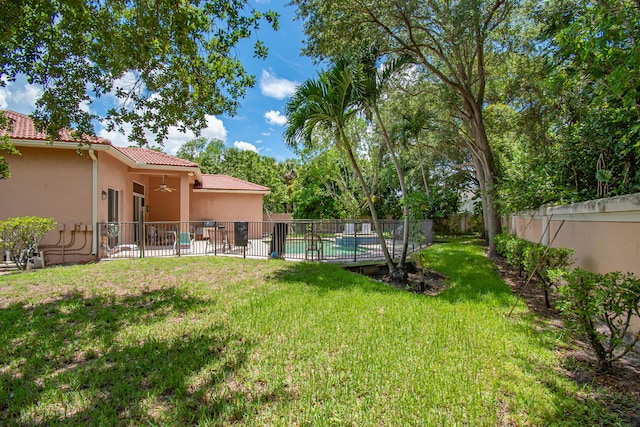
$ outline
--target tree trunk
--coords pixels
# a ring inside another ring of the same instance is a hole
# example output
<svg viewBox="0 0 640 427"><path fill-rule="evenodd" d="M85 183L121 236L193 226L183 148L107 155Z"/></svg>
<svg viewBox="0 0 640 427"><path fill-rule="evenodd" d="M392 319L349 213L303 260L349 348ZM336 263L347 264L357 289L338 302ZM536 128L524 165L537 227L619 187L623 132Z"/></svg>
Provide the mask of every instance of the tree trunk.
<svg viewBox="0 0 640 427"><path fill-rule="evenodd" d="M406 202L407 190L405 179L401 166L397 158L393 145L387 132L377 107L374 107L375 116L383 134L383 138L386 144L393 162L399 181L401 189L401 193L403 198L403 230L402 251L397 268L403 276L405 276L404 265L408 251L409 235L409 223L408 206ZM404 280L407 277L403 277Z"/></svg>
<svg viewBox="0 0 640 427"><path fill-rule="evenodd" d="M496 183L495 179L496 173L496 167L491 148L489 144L483 122L482 108L472 96L463 96L465 109L468 115L474 139L473 143L478 156L479 164L482 170L484 185L484 189L483 193L486 198L486 202L483 206L483 218L486 218L487 234L489 253L489 258L495 258L497 255L495 244L495 235L500 233L501 229L501 224L496 204Z"/></svg>
<svg viewBox="0 0 640 427"><path fill-rule="evenodd" d="M422 150L421 151L419 140L418 142L416 138L416 146L418 150L420 168L424 186L427 197L427 200L430 201L431 199L429 188L423 161Z"/></svg>
<svg viewBox="0 0 640 427"><path fill-rule="evenodd" d="M342 144L347 153L347 154L357 176L367 201L375 228L382 247L384 257L388 267L390 276L394 281L399 279L400 275L404 276L403 272L399 272L390 255L377 214L377 211L371 199L371 195L358 164L352 149L342 128L341 127L338 131L343 144Z"/></svg>

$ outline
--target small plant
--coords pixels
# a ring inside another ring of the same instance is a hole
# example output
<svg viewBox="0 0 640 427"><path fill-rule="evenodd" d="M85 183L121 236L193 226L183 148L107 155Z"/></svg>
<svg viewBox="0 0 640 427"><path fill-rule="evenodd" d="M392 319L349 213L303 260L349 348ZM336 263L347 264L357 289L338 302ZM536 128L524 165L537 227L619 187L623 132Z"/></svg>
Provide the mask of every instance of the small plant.
<svg viewBox="0 0 640 427"><path fill-rule="evenodd" d="M22 270L26 269L30 258L36 254L38 245L44 235L55 227L56 223L52 218L44 218L32 216L27 216L23 217L10 218L0 222L0 249L8 252L12 261L16 263L18 269Z"/></svg>
<svg viewBox="0 0 640 427"><path fill-rule="evenodd" d="M498 253L505 258L509 264L517 268L520 276L522 276L523 271L525 271L525 254L528 249L534 245L534 244L526 240L518 238L511 234L504 233L496 236L496 244Z"/></svg>
<svg viewBox="0 0 640 427"><path fill-rule="evenodd" d="M561 248L550 248L542 245L530 244L523 252L523 260L524 270L528 275L535 274L542 286L544 292L545 304L546 308L551 308L549 292L554 282L549 275L550 271L569 267L572 263L571 257L573 253L573 249Z"/></svg>
<svg viewBox="0 0 640 427"><path fill-rule="evenodd" d="M496 236L496 247L498 254L504 257L509 264L517 268L521 277L524 271L529 276L535 275L540 282L544 291L545 303L547 308L551 308L549 292L555 281L549 277L549 271L569 267L572 263L573 249L563 248L551 248L544 245L534 243L506 233Z"/></svg>
<svg viewBox="0 0 640 427"><path fill-rule="evenodd" d="M610 370L613 362L620 359L632 349L640 338L640 328L633 332L631 322L633 316L640 316L638 305L640 301L640 280L631 274L618 272L603 274L592 273L578 268L570 272L558 270L553 273L551 277L562 277L565 283L559 288L560 296L559 306L567 326L573 332L585 335L597 359L597 370L603 372ZM629 341L625 341L625 336L634 336Z"/></svg>

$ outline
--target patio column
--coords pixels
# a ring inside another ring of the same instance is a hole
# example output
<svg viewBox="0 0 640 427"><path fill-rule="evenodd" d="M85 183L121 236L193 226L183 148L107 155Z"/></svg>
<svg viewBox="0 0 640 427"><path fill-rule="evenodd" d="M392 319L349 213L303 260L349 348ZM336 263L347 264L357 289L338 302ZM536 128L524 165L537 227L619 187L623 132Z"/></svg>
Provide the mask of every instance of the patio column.
<svg viewBox="0 0 640 427"><path fill-rule="evenodd" d="M189 177L186 173L180 176L180 213L181 231L189 231L190 210L189 203L190 198L189 189Z"/></svg>

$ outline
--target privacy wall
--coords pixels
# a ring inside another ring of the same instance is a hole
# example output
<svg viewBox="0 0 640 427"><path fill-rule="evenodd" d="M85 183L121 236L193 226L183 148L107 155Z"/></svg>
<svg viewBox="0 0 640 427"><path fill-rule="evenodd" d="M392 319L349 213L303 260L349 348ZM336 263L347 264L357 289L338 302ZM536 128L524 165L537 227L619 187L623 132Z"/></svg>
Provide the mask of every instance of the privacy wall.
<svg viewBox="0 0 640 427"><path fill-rule="evenodd" d="M509 232L527 240L555 247L574 248L575 266L592 272L603 273L614 271L630 272L640 277L640 193L559 206L549 206L512 216L508 220Z"/></svg>

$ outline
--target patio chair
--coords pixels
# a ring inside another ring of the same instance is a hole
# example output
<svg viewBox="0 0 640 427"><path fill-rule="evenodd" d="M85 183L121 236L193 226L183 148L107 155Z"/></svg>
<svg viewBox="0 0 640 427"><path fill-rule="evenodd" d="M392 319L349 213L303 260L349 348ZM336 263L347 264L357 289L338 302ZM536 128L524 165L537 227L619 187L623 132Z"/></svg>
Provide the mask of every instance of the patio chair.
<svg viewBox="0 0 640 427"><path fill-rule="evenodd" d="M224 252L231 249L228 236L224 226L218 226L217 230L212 227L205 227L204 229L206 232L208 237L206 242L205 253L218 247L218 240L222 245L219 251Z"/></svg>
<svg viewBox="0 0 640 427"><path fill-rule="evenodd" d="M158 232L156 226L152 225L147 225L147 244L156 246L158 242Z"/></svg>
<svg viewBox="0 0 640 427"><path fill-rule="evenodd" d="M345 223L344 228L343 234L354 234L355 232L355 224L353 223Z"/></svg>
<svg viewBox="0 0 640 427"><path fill-rule="evenodd" d="M365 234L371 234L371 223L363 223L362 226L362 233Z"/></svg>
<svg viewBox="0 0 640 427"><path fill-rule="evenodd" d="M314 260L313 252L317 252L317 257L314 259L323 259L323 243L322 238L318 235L314 233L305 233L305 241L306 245L305 252L305 259L309 259L309 255L311 252L311 259Z"/></svg>
<svg viewBox="0 0 640 427"><path fill-rule="evenodd" d="M194 241L191 236L190 232L180 232L179 237L174 244L174 248L176 252L191 251Z"/></svg>

